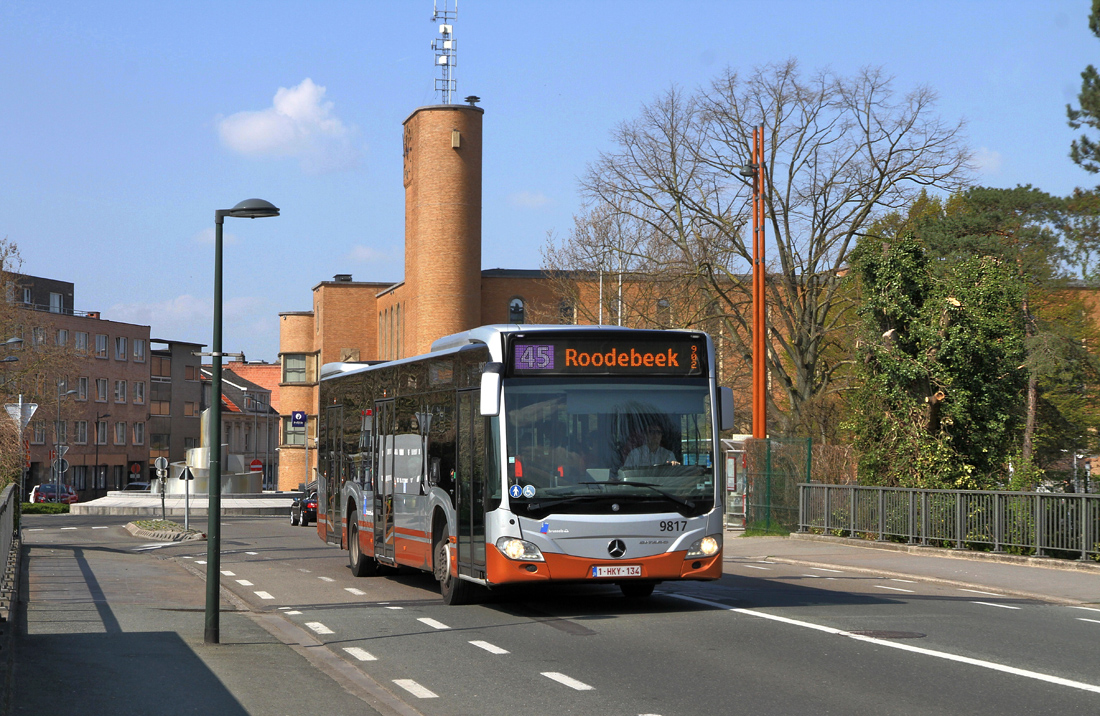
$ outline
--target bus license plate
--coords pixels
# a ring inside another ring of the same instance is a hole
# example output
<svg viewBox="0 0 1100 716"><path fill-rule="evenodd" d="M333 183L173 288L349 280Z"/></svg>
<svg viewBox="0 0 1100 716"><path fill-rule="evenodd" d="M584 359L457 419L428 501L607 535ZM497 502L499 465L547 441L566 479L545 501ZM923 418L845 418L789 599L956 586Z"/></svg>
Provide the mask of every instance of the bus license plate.
<svg viewBox="0 0 1100 716"><path fill-rule="evenodd" d="M596 566L592 567L592 577L603 578L632 577L642 577L642 569L640 565L625 565L617 566Z"/></svg>

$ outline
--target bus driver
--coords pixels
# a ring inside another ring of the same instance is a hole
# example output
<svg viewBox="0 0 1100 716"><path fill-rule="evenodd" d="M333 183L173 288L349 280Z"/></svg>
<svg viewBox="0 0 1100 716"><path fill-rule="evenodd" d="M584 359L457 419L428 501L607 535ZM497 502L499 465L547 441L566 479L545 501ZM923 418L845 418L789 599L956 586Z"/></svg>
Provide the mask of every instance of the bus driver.
<svg viewBox="0 0 1100 716"><path fill-rule="evenodd" d="M656 424L650 424L646 432L646 442L633 450L627 455L622 467L626 468L643 467L658 465L678 465L673 452L661 446L663 435L662 428Z"/></svg>

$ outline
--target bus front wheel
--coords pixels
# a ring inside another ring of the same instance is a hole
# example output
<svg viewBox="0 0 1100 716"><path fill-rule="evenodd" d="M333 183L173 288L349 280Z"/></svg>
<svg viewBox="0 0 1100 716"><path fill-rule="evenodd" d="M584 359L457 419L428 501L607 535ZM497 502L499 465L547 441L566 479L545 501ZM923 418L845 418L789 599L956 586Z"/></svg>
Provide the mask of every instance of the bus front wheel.
<svg viewBox="0 0 1100 716"><path fill-rule="evenodd" d="M363 577L374 576L377 572L377 562L372 558L364 555L360 546L357 520L354 515L349 515L348 535L349 559L352 575L356 577Z"/></svg>
<svg viewBox="0 0 1100 716"><path fill-rule="evenodd" d="M649 597L654 590L655 584L652 582L621 582L619 586L624 596L629 599L637 599Z"/></svg>
<svg viewBox="0 0 1100 716"><path fill-rule="evenodd" d="M468 602L470 594L470 584L460 579L452 573L448 531L445 527L437 538L433 552L434 556L433 567L434 575L439 582L444 605L460 605Z"/></svg>

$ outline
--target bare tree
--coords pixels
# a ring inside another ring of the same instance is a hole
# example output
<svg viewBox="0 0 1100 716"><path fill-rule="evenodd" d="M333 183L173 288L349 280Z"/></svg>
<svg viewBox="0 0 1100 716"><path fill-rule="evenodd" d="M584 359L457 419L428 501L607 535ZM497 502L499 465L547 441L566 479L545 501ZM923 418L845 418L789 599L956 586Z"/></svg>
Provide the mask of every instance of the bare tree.
<svg viewBox="0 0 1100 716"><path fill-rule="evenodd" d="M745 79L730 69L695 94L673 88L642 108L639 118L619 125L611 136L616 146L591 163L580 184L589 206L569 238L583 246L590 226L623 215L639 234L631 256L643 260L637 265L670 285L682 286L707 321L720 321L731 349L740 360L751 366L751 237L745 226L751 184L740 170L751 161L750 144L753 126L764 125L768 258L768 367L774 385L769 410L780 433L807 432L816 415L833 414L819 405L844 384L838 379L850 353L846 347L850 303L839 281L856 238L877 218L908 203L923 186L955 191L965 179L967 154L961 135L961 123L946 124L933 114L935 94L925 87L898 96L881 70L868 68L850 79L827 70L804 78L794 60L757 68ZM783 395L786 411L777 415L773 398ZM560 250L546 252L561 260L568 256Z"/></svg>

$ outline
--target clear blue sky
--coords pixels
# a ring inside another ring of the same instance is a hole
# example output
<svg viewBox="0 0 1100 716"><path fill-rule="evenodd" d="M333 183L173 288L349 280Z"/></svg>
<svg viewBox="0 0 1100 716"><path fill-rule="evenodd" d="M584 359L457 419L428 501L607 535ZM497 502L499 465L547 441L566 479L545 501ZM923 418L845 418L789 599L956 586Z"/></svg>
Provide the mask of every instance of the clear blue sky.
<svg viewBox="0 0 1100 716"><path fill-rule="evenodd" d="M311 287L337 273L352 273L357 280L396 281L403 277L402 121L418 106L436 103L431 0L356 2L54 2L3 0L0 10L0 233L20 246L26 273L75 282L77 310L100 310L106 318L151 325L154 337L210 343L214 211L254 196L270 200L284 211L279 219L225 221L225 351L244 350L250 359L274 360L278 350L278 311L311 309ZM1065 104L1075 101L1084 66L1100 63L1100 42L1087 31L1088 0L816 1L579 1L461 0L454 32L459 45L458 96L480 95L485 112L483 267L538 268L546 233L566 234L579 207L577 179L601 150L610 149L609 131L671 85L698 88L727 66L742 69L795 57L806 71L828 66L847 75L868 64L885 66L901 92L923 83L940 93L938 112L945 120L963 119L986 186L1028 184L1060 194L1097 181L1069 162Z"/></svg>

